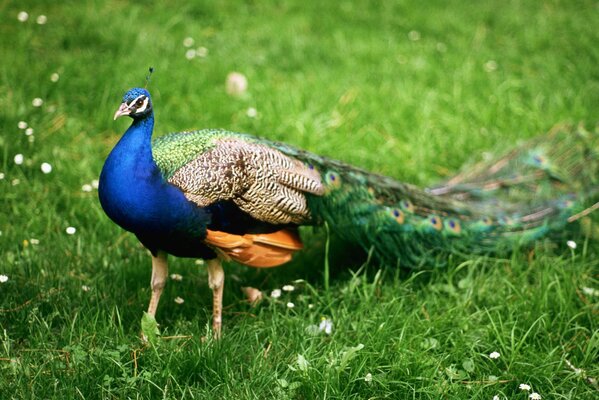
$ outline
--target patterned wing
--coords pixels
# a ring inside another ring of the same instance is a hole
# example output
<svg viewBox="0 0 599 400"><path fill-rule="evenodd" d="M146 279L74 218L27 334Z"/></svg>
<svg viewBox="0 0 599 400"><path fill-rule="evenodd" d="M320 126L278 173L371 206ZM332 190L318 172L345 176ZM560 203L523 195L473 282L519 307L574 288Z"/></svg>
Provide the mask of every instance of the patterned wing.
<svg viewBox="0 0 599 400"><path fill-rule="evenodd" d="M323 195L325 191L320 175L306 164L263 143L248 141L245 137L225 136L213 141L210 147L176 170L167 180L181 189L189 200L201 206L207 206L213 203L224 200L233 201L240 209L259 220L274 224L301 224L309 222L311 218L306 199L305 194Z"/></svg>

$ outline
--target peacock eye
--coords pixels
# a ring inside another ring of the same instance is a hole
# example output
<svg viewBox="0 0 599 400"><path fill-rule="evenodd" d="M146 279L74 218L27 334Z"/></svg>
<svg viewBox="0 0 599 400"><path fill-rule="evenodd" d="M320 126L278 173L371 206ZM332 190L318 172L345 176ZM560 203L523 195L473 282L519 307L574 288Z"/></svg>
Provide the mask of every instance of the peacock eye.
<svg viewBox="0 0 599 400"><path fill-rule="evenodd" d="M141 107L143 104L144 100L145 99L141 98L137 100L135 104L137 108L138 107Z"/></svg>

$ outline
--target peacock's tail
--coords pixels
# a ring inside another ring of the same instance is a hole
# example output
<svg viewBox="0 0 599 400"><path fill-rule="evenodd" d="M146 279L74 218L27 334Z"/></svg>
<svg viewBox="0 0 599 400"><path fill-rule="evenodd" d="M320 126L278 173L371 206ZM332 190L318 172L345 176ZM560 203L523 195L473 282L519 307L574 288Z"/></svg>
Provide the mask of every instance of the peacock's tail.
<svg viewBox="0 0 599 400"><path fill-rule="evenodd" d="M479 253L505 251L531 242L548 234L562 231L599 197L599 132L587 132L583 127L559 126L547 135L528 142L502 157L470 167L441 185L428 189L422 189L280 144L280 150L303 161L320 172L327 187L325 196L309 195L309 207L315 223L327 223L333 231L343 239L360 245L386 262L414 267L425 264L438 255L450 252Z"/></svg>

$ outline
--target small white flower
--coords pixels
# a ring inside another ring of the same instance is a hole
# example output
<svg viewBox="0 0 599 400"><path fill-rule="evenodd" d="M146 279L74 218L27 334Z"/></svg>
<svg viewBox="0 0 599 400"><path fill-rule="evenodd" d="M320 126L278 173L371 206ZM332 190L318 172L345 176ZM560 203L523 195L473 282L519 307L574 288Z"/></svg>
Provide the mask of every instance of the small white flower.
<svg viewBox="0 0 599 400"><path fill-rule="evenodd" d="M20 184L20 180L17 178L16 178L12 180L11 183L14 186L16 186Z"/></svg>
<svg viewBox="0 0 599 400"><path fill-rule="evenodd" d="M494 395L496 396L493 396L492 400L500 400L500 397L498 395Z"/></svg>
<svg viewBox="0 0 599 400"><path fill-rule="evenodd" d="M496 70L497 70L498 66L497 62L493 60L489 60L484 64L484 68L486 72L492 72Z"/></svg>
<svg viewBox="0 0 599 400"><path fill-rule="evenodd" d="M42 25L46 24L47 20L47 17L44 15L39 15L36 20L36 23L40 25Z"/></svg>
<svg viewBox="0 0 599 400"><path fill-rule="evenodd" d="M248 87L248 81L245 75L239 72L232 72L227 75L226 80L226 92L230 95L239 95L245 93Z"/></svg>
<svg viewBox="0 0 599 400"><path fill-rule="evenodd" d="M279 298L281 295L281 290L279 289L275 289L271 292L270 297L273 298Z"/></svg>
<svg viewBox="0 0 599 400"><path fill-rule="evenodd" d="M174 299L175 303L179 304L183 304L184 303L184 299L178 296Z"/></svg>
<svg viewBox="0 0 599 400"><path fill-rule="evenodd" d="M194 42L194 39L191 37L186 37L183 41L184 48L185 47L189 47L193 46Z"/></svg>
<svg viewBox="0 0 599 400"><path fill-rule="evenodd" d="M60 77L58 73L56 72L55 72L51 74L50 78L51 82L55 82L54 83L58 81Z"/></svg>
<svg viewBox="0 0 599 400"><path fill-rule="evenodd" d="M294 303L290 302L288 302L286 306L288 307L286 308L290 308L290 309L295 307Z"/></svg>
<svg viewBox="0 0 599 400"><path fill-rule="evenodd" d="M1 172L0 173L0 180L3 180L5 178L5 174Z"/></svg>
<svg viewBox="0 0 599 400"><path fill-rule="evenodd" d="M31 136L34 132L33 128L29 127L26 129L25 130L25 135L27 136Z"/></svg>
<svg viewBox="0 0 599 400"><path fill-rule="evenodd" d="M294 286L290 285L284 285L282 288L283 292L284 291L290 292L295 290Z"/></svg>
<svg viewBox="0 0 599 400"><path fill-rule="evenodd" d="M69 235L74 235L76 232L76 228L74 227L70 226L66 228L65 232Z"/></svg>
<svg viewBox="0 0 599 400"><path fill-rule="evenodd" d="M0 276L0 283L4 283L8 281L9 279L10 278L6 275L2 274Z"/></svg>
<svg viewBox="0 0 599 400"><path fill-rule="evenodd" d="M567 242L567 246L571 248L571 249L575 249L577 248L577 244L576 242L572 240L568 240Z"/></svg>
<svg viewBox="0 0 599 400"><path fill-rule="evenodd" d="M14 163L18 165L19 165L23 164L24 160L24 155L19 153L14 156Z"/></svg>
<svg viewBox="0 0 599 400"><path fill-rule="evenodd" d="M86 285L82 285L81 288L84 292L87 292L91 290L91 288L90 287Z"/></svg>
<svg viewBox="0 0 599 400"><path fill-rule="evenodd" d="M195 264L201 266L205 264L205 261L202 259L197 259L195 262Z"/></svg>
<svg viewBox="0 0 599 400"><path fill-rule="evenodd" d="M542 399L541 395L535 392L534 392L529 395L529 399L534 400L540 400Z"/></svg>
<svg viewBox="0 0 599 400"><path fill-rule="evenodd" d="M413 30L409 32L408 35L409 40L413 41L417 41L420 40L421 36L420 32Z"/></svg>
<svg viewBox="0 0 599 400"><path fill-rule="evenodd" d="M373 377L371 373L367 373L365 377L364 376L364 381L367 382L371 382Z"/></svg>
<svg viewBox="0 0 599 400"><path fill-rule="evenodd" d="M23 121L19 121L17 126L18 126L19 129L23 130L27 128L28 126L27 122Z"/></svg>
<svg viewBox="0 0 599 400"><path fill-rule="evenodd" d="M495 351L489 354L489 358L494 359L498 359L500 357L500 353Z"/></svg>
<svg viewBox="0 0 599 400"><path fill-rule="evenodd" d="M41 98L37 97L32 100L32 105L35 107L41 107L43 103L43 100Z"/></svg>
<svg viewBox="0 0 599 400"><path fill-rule="evenodd" d="M252 107L249 107L246 112L246 115L250 118L255 118L257 115L258 114L256 108Z"/></svg>
<svg viewBox="0 0 599 400"><path fill-rule="evenodd" d="M92 186L88 184L84 184L83 186L82 184L81 190L84 192L91 192L92 190Z"/></svg>
<svg viewBox="0 0 599 400"><path fill-rule="evenodd" d="M177 281L182 281L183 279L182 275L178 274L171 274L170 277L172 280Z"/></svg>
<svg viewBox="0 0 599 400"><path fill-rule="evenodd" d="M48 174L52 172L52 165L46 162L43 162L40 167L41 170L44 174Z"/></svg>
<svg viewBox="0 0 599 400"><path fill-rule="evenodd" d="M599 296L599 290L589 287L582 287L582 290L584 294L591 296Z"/></svg>
<svg viewBox="0 0 599 400"><path fill-rule="evenodd" d="M95 179L93 181L92 179L91 185L94 189L98 189L99 185L99 180Z"/></svg>
<svg viewBox="0 0 599 400"><path fill-rule="evenodd" d="M209 51L208 50L206 47L198 47L196 50L196 55L201 58L203 58L207 56Z"/></svg>
<svg viewBox="0 0 599 400"><path fill-rule="evenodd" d="M29 17L29 15L26 11L22 11L18 13L17 17L18 21L23 22L27 21Z"/></svg>
<svg viewBox="0 0 599 400"><path fill-rule="evenodd" d="M314 305L312 304L308 304L308 309L313 309L314 307Z"/></svg>
<svg viewBox="0 0 599 400"><path fill-rule="evenodd" d="M319 331L323 331L328 335L330 335L332 333L333 325L332 321L328 319L324 318L321 321L320 325L319 323Z"/></svg>
<svg viewBox="0 0 599 400"><path fill-rule="evenodd" d="M32 245L38 245L40 243L38 239L34 238L32 238L29 240Z"/></svg>
<svg viewBox="0 0 599 400"><path fill-rule="evenodd" d="M196 50L194 49L190 49L186 51L185 56L188 60L190 60L196 57Z"/></svg>
<svg viewBox="0 0 599 400"><path fill-rule="evenodd" d="M519 385L519 389L526 391L530 391L531 390L531 386L527 384L523 384L525 383Z"/></svg>

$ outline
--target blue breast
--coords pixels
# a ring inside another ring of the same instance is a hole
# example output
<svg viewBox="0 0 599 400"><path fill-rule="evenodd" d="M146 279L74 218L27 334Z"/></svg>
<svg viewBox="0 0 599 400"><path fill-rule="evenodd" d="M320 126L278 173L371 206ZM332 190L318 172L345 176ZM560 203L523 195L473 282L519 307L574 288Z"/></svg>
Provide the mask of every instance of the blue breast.
<svg viewBox="0 0 599 400"><path fill-rule="evenodd" d="M210 216L205 210L188 201L180 190L166 181L152 158L151 139L153 124L153 115L143 120L135 121L123 136L107 158L100 176L99 197L103 209L112 220L123 228L136 234L140 241L154 253L159 249L178 256L211 258L215 254L201 242L205 235Z"/></svg>

